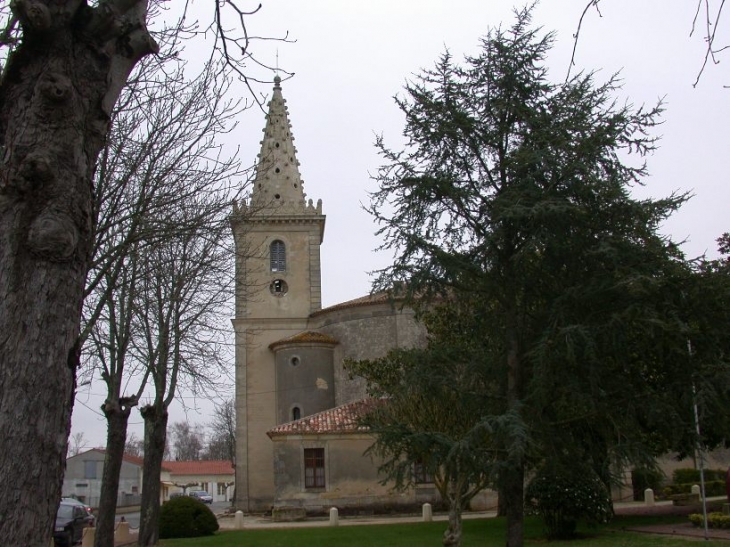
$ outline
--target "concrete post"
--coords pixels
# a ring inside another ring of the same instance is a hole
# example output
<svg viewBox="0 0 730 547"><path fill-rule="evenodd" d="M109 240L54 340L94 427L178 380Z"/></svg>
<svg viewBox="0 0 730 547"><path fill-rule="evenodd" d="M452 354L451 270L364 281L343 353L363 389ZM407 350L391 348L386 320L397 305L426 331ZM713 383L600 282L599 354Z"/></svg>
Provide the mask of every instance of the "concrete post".
<svg viewBox="0 0 730 547"><path fill-rule="evenodd" d="M654 506L655 504L655 498L653 490L651 488L647 488L644 492L644 501L646 506Z"/></svg>
<svg viewBox="0 0 730 547"><path fill-rule="evenodd" d="M83 529L82 536L82 540L81 547L93 547L95 540L95 527L87 527Z"/></svg>
<svg viewBox="0 0 730 547"><path fill-rule="evenodd" d="M332 526L338 526L339 522L338 521L338 510L335 506L330 509L329 516L329 525Z"/></svg>
<svg viewBox="0 0 730 547"><path fill-rule="evenodd" d="M123 520L117 524L114 535L116 543L125 542L130 542L132 539L129 529L129 523Z"/></svg>
<svg viewBox="0 0 730 547"><path fill-rule="evenodd" d="M431 522L433 519L432 507L430 503L424 503L422 507L422 517L424 522Z"/></svg>
<svg viewBox="0 0 730 547"><path fill-rule="evenodd" d="M235 512L234 521L234 529L239 529L239 530L244 528L244 516L243 511L239 510Z"/></svg>
<svg viewBox="0 0 730 547"><path fill-rule="evenodd" d="M695 485L697 484L691 486L691 493L700 496L701 492L701 490L700 485Z"/></svg>

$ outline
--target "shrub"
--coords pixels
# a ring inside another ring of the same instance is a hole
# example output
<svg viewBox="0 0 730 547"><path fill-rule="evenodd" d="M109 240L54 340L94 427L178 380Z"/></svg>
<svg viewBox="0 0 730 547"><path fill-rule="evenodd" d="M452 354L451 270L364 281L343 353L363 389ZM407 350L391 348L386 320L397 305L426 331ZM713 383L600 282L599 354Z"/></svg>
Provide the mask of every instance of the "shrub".
<svg viewBox="0 0 730 547"><path fill-rule="evenodd" d="M730 516L719 512L712 512L707 515L708 528L730 529ZM697 527L704 526L703 514L690 514L689 519L692 524Z"/></svg>
<svg viewBox="0 0 730 547"><path fill-rule="evenodd" d="M194 498L183 496L169 500L162 505L160 517L160 539L173 538L196 537L212 535L219 527L216 517L204 503Z"/></svg>
<svg viewBox="0 0 730 547"><path fill-rule="evenodd" d="M526 492L526 502L528 510L543 517L548 539L568 539L573 538L578 520L583 520L592 525L607 522L612 517L612 507L610 497L605 486L593 472L552 468L541 470L528 485Z"/></svg>
<svg viewBox="0 0 730 547"><path fill-rule="evenodd" d="M678 484L700 484L700 472L698 469L690 468L681 468L675 470L673 473L673 483ZM704 472L704 477L706 482L720 481L724 483L726 479L726 471L719 469L706 469Z"/></svg>
<svg viewBox="0 0 730 547"><path fill-rule="evenodd" d="M672 480L674 484L690 484L699 482L700 478L699 470L692 468L681 468L674 470L672 476Z"/></svg>

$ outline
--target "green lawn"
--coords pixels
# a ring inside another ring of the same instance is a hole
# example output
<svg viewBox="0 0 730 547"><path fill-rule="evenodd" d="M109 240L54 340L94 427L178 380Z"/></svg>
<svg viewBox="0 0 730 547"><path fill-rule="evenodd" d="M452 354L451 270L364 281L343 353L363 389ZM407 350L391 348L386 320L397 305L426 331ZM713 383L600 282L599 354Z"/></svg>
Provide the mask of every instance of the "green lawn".
<svg viewBox="0 0 730 547"><path fill-rule="evenodd" d="M277 547L288 547L300 545L309 545L319 547L437 547L441 545L441 536L446 526L444 522L304 528L285 528L264 530L222 531L212 537L187 539L163 540L160 545L166 547ZM592 547L690 547L686 539L676 539L622 531L626 526L667 522L681 522L684 518L670 517L619 517L609 524L596 529L582 528L582 538L577 541L557 541L548 543L542 536L542 525L538 519L526 519L526 546L575 547L588 544ZM500 519L464 520L464 534L462 543L464 547L500 546L504 544L504 520ZM730 547L730 541L712 541L713 547Z"/></svg>

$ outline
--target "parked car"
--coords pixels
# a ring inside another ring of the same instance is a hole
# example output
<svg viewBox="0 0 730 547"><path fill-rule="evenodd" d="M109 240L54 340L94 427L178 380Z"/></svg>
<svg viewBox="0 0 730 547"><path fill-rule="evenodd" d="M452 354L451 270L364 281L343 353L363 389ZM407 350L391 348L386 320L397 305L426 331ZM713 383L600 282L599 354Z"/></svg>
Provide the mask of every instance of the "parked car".
<svg viewBox="0 0 730 547"><path fill-rule="evenodd" d="M203 502L211 505L213 501L213 497L206 491L200 490L195 491L191 491L189 494L190 497L193 497Z"/></svg>
<svg viewBox="0 0 730 547"><path fill-rule="evenodd" d="M71 547L82 541L83 529L89 525L89 517L85 509L80 505L75 504L62 501L59 506L56 517L53 538L56 547Z"/></svg>
<svg viewBox="0 0 730 547"><path fill-rule="evenodd" d="M87 519L90 526L93 526L95 522L95 517L93 514L92 508L88 505L80 501L75 498L67 497L63 497L61 501L70 504L79 506L83 508L87 514L88 519Z"/></svg>

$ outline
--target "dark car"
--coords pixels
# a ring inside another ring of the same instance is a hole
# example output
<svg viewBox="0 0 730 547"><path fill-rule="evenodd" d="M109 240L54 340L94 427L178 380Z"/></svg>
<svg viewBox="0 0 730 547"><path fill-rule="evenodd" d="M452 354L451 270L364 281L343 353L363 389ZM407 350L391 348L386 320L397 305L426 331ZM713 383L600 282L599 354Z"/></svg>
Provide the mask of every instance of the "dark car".
<svg viewBox="0 0 730 547"><path fill-rule="evenodd" d="M80 501L75 498L69 497L64 497L60 500L64 503L72 504L73 505L77 505L81 507L86 511L88 523L93 527L95 520L95 516L93 515L92 508L88 505Z"/></svg>
<svg viewBox="0 0 730 547"><path fill-rule="evenodd" d="M193 497L203 502L208 504L212 504L213 498L208 492L203 490L197 491L191 491L189 495L191 497Z"/></svg>
<svg viewBox="0 0 730 547"><path fill-rule="evenodd" d="M56 517L53 538L56 547L70 547L80 542L83 534L83 530L89 523L89 517L85 509L79 505L62 501L59 506Z"/></svg>

